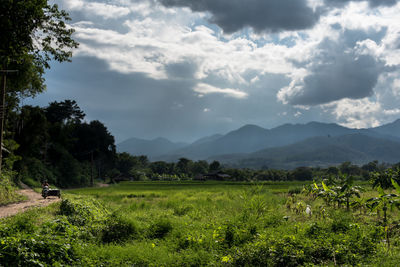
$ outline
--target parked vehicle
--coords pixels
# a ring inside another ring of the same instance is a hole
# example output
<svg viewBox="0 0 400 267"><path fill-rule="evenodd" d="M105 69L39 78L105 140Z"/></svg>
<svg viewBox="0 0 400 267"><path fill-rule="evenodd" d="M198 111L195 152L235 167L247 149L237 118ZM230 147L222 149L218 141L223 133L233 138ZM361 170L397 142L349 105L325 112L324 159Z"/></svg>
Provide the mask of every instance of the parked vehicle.
<svg viewBox="0 0 400 267"><path fill-rule="evenodd" d="M49 196L57 196L59 199L61 196L61 190L59 189L51 189L47 186L45 186L44 188L43 186L42 193L42 197L46 199Z"/></svg>

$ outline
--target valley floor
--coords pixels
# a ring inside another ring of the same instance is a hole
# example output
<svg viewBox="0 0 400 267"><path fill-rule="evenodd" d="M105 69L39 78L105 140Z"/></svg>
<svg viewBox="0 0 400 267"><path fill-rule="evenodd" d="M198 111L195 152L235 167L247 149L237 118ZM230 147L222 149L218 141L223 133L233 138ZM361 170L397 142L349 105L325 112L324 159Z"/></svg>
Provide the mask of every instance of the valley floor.
<svg viewBox="0 0 400 267"><path fill-rule="evenodd" d="M0 220L0 262L6 266L54 265L89 266L302 266L329 265L396 266L400 260L400 214L396 209L388 210L386 228L383 222L382 211L363 209L362 201L379 195L369 187L362 195L360 205L354 205L347 211L344 205L338 206L315 197L301 193L303 185L311 182L276 182L254 183L214 182L127 182L107 187L87 188L63 191L63 201L42 208L34 209ZM360 199L352 198L352 202ZM310 207L312 214L307 212Z"/></svg>

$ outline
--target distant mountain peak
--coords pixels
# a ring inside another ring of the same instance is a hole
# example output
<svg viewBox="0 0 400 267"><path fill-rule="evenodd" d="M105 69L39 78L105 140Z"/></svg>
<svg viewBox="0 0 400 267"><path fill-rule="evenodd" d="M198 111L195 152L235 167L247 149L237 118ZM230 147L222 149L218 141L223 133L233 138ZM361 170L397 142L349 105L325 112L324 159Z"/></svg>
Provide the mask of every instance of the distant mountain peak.
<svg viewBox="0 0 400 267"><path fill-rule="evenodd" d="M236 130L237 131L245 131L260 130L266 130L266 129L261 127L257 125L252 124L248 124L246 125L245 125Z"/></svg>
<svg viewBox="0 0 400 267"><path fill-rule="evenodd" d="M400 158L396 153L390 150L390 146L400 150L400 119L391 123L377 127L366 129L352 129L333 123L327 123L315 121L295 124L287 123L274 128L268 129L252 124L245 125L224 135L218 134L204 137L190 144L174 143L166 138L160 137L150 140L134 138L117 145L118 151L127 151L134 155L148 155L152 159L174 161L181 157L185 157L194 160L212 159L218 155L227 155L230 160L242 158L243 162L238 161L234 163L249 167L254 166L246 160L260 156L254 152L268 149L261 163L265 165L278 167L279 160L286 167L304 164L335 164L347 158L361 162L370 159L370 155L380 160L393 161L393 156ZM366 150L370 148L375 150Z"/></svg>

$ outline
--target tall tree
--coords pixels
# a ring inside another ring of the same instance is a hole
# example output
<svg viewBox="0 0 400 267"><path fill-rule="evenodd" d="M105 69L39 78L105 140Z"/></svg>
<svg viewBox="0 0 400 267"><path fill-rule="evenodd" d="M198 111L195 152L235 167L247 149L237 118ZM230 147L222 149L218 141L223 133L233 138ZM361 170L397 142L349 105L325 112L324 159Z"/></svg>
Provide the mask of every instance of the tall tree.
<svg viewBox="0 0 400 267"><path fill-rule="evenodd" d="M84 112L80 108L77 104L75 100L65 100L61 102L54 101L50 103L46 110L46 116L49 122L54 123L60 123L64 124L73 123L80 123L85 116Z"/></svg>
<svg viewBox="0 0 400 267"><path fill-rule="evenodd" d="M190 160L186 158L180 158L176 165L176 167L179 173L185 175L190 175L190 168L193 162Z"/></svg>
<svg viewBox="0 0 400 267"><path fill-rule="evenodd" d="M45 88L43 75L46 68L50 67L50 61L55 60L60 62L69 61L72 55L72 49L77 48L78 44L72 37L74 30L65 23L70 20L67 12L63 10L59 10L57 5L50 5L47 0L2 0L0 7L0 23L1 27L0 42L0 70L12 69L19 70L18 74L14 78L9 80L7 87L11 95L14 92L18 92L26 96L31 96L43 91Z"/></svg>
<svg viewBox="0 0 400 267"><path fill-rule="evenodd" d="M0 125L4 125L4 115L6 111L5 103L17 103L19 95L32 96L44 90L45 88L43 75L45 69L50 67L49 61L54 60L61 62L69 61L72 55L72 49L77 47L78 43L72 39L73 30L65 22L71 19L64 10L59 10L57 5L50 5L47 0L2 0L0 6L0 23L1 27L0 42L0 71L3 73L0 100L1 115L0 118ZM9 93L7 97L12 99L6 101L6 76L5 74L7 70L19 70L14 78L9 80L7 88ZM3 128L0 131L0 143L2 143L3 133ZM0 148L0 168L1 166L2 154Z"/></svg>

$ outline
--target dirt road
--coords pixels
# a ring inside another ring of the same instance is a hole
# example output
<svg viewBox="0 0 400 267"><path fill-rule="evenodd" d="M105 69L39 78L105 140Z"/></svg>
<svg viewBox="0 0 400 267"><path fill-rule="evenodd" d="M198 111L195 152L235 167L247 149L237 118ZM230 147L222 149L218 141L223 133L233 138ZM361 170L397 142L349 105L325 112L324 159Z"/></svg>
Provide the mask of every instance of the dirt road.
<svg viewBox="0 0 400 267"><path fill-rule="evenodd" d="M61 200L57 197L50 196L45 199L38 193L34 191L31 189L26 188L19 191L19 193L28 197L28 200L23 202L11 204L4 206L0 206L0 218L2 218L14 215L20 212L23 212L31 208L38 207L42 207L47 206L52 203L60 201Z"/></svg>

